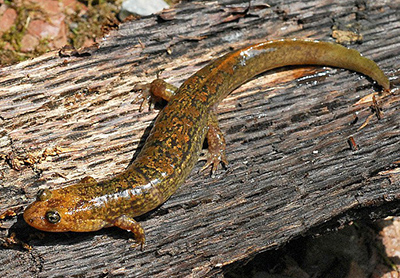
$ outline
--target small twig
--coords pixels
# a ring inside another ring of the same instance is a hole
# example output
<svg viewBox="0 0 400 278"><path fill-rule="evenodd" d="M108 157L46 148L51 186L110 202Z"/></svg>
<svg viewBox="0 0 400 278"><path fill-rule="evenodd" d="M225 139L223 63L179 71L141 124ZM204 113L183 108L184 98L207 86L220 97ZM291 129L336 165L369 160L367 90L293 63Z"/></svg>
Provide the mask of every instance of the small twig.
<svg viewBox="0 0 400 278"><path fill-rule="evenodd" d="M350 146L351 150L353 151L357 151L359 149L358 146L355 141L353 137L354 136L350 136L347 141Z"/></svg>

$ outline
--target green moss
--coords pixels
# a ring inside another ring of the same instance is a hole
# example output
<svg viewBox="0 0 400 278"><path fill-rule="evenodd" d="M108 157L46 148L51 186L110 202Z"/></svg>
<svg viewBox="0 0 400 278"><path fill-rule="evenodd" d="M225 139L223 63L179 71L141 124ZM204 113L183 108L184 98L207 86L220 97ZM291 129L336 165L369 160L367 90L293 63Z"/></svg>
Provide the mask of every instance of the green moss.
<svg viewBox="0 0 400 278"><path fill-rule="evenodd" d="M72 45L76 48L82 47L87 40L93 41L97 38L101 37L108 32L110 28L116 27L119 23L117 16L122 0L110 1L112 0L90 0L84 3L87 7L87 12L83 14L81 9L77 7L72 14L64 12L66 17L68 44ZM34 57L38 56L50 50L49 42L51 42L50 38L41 39L38 46L31 52L21 52L21 41L26 33L29 23L32 18L40 18L47 20L46 11L41 11L39 6L32 3L28 4L24 1L19 2L5 1L8 6L16 10L17 14L17 18L15 24L6 32L0 37L0 65L8 65Z"/></svg>
<svg viewBox="0 0 400 278"><path fill-rule="evenodd" d="M82 47L87 40L95 40L95 39L103 36L107 31L107 26L112 26L118 23L117 16L122 0L114 1L97 0L95 1L91 0L87 2L88 12L83 16L79 16L79 12L75 13L75 15L70 17L67 22L69 26L70 30L69 37L70 43L76 48Z"/></svg>
<svg viewBox="0 0 400 278"><path fill-rule="evenodd" d="M8 65L34 57L44 53L47 49L44 51L37 51L36 48L34 52L25 53L21 52L21 43L22 39L26 32L28 26L31 19L31 14L38 10L38 6L34 4L27 4L23 3L20 7L16 2L6 1L5 2L8 6L16 11L17 17L15 23L9 30L2 34L1 38L0 49L0 61L1 65ZM43 49L42 45L38 45L42 48Z"/></svg>

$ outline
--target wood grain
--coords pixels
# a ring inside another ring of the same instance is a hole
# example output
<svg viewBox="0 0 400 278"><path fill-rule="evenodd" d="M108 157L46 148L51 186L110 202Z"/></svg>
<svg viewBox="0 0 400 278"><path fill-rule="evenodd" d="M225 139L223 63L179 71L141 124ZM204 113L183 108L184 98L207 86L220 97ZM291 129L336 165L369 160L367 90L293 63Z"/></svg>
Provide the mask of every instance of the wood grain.
<svg viewBox="0 0 400 278"><path fill-rule="evenodd" d="M295 237L344 225L352 220L363 218L373 219L398 213L400 194L399 161L400 137L400 97L395 86L391 93L378 99L385 116L380 121L373 115L365 129L357 130L372 114L369 103L354 105L361 99L379 89L372 81L359 74L339 69L312 67L289 67L264 74L236 90L219 107L219 120L227 140L227 155L230 165L214 178L198 172L204 162L199 162L185 184L161 207L139 219L146 231L147 241L144 252L130 248L129 234L115 228L89 233L41 233L27 226L20 215L2 221L0 232L3 239L15 232L17 237L32 246L31 252L17 248L0 248L0 276L5 277L214 277L223 275L224 267L236 261L247 259L263 251L278 247ZM164 13L163 17L151 16L123 24L103 40L98 49L83 57L61 57L54 52L0 70L0 152L3 158L0 168L0 212L23 207L34 200L36 192L43 188L56 188L76 181L87 175L100 179L108 178L124 170L140 148L158 111L139 111L139 105L133 101L138 95L131 90L135 84L149 82L158 75L177 86L211 60L233 49L267 39L292 38L310 38L331 41L332 25L339 23L360 25L364 43L350 46L378 63L396 86L399 77L400 17L400 1L370 1L366 6L347 1L333 4L326 0L304 1L267 1L252 1L253 8L243 17L236 12L247 8L247 2L225 0L216 2L195 2L183 3ZM360 149L353 152L347 142L351 135Z"/></svg>

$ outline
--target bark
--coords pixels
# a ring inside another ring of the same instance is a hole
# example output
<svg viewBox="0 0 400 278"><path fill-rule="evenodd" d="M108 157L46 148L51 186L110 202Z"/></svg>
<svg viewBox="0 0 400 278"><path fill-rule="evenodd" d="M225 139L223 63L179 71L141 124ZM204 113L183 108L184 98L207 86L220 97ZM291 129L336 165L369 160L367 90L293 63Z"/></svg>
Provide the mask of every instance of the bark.
<svg viewBox="0 0 400 278"><path fill-rule="evenodd" d="M114 227L90 233L43 233L30 228L22 219L21 209L34 200L36 192L43 188L58 188L89 175L99 180L109 178L124 170L137 153L146 137L157 111L139 111L139 104L132 101L139 95L131 90L135 84L150 82L158 75L177 86L211 60L233 49L267 39L294 38L309 38L331 41L332 26L359 28L363 42L351 46L378 63L394 84L399 78L398 50L400 46L400 1L342 1L334 4L328 0L300 1L252 1L252 7L246 12L247 2L226 0L217 2L190 2L181 4L159 16L151 16L123 24L100 43L99 48L82 55L63 57L54 52L0 70L0 150L2 154L0 194L0 212L15 210L18 217L7 217L2 222L1 234L4 240L14 232L17 238L32 246L31 252L19 247L0 249L0 274L4 277L104 277L118 276L139 277L213 277L223 275L225 267L236 261L248 259L263 251L278 247L299 236L339 227L354 219L371 219L398 214L400 201L399 155L400 139L400 97L395 87L390 94L378 95L378 101L384 117L378 120L369 102L356 103L380 89L370 79L346 70L317 67L290 67L269 72L240 87L221 103L218 110L220 125L226 135L229 166L213 177L198 171L205 162L199 162L184 185L162 206L138 219L146 231L147 241L144 251L130 248L129 234ZM352 150L348 142L348 137L353 137L359 150ZM358 130L367 121L367 126Z"/></svg>

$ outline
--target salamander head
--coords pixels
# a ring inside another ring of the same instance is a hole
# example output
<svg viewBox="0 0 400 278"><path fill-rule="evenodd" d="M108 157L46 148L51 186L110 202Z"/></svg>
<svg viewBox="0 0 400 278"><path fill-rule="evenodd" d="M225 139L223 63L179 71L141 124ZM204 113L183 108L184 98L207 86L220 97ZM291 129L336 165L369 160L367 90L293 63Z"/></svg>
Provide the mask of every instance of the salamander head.
<svg viewBox="0 0 400 278"><path fill-rule="evenodd" d="M107 222L92 213L86 202L81 199L78 194L74 194L68 187L52 191L48 190L42 190L38 192L37 200L28 206L24 212L24 220L31 226L40 230L52 232L62 232L69 231L82 232L98 230L106 226L109 226Z"/></svg>

